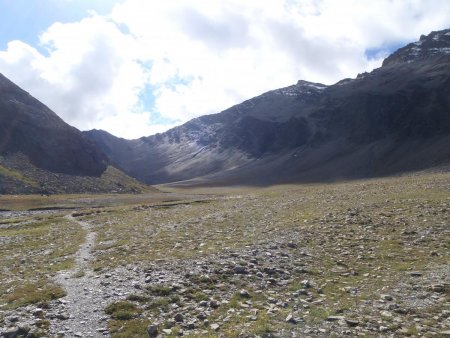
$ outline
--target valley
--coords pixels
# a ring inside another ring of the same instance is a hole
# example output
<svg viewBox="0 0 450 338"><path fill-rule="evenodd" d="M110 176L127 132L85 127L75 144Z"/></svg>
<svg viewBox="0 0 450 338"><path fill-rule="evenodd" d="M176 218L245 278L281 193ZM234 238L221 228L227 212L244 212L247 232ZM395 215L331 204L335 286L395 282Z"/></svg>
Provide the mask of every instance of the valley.
<svg viewBox="0 0 450 338"><path fill-rule="evenodd" d="M450 335L450 172L442 169L392 177L327 183L277 185L270 187L213 187L183 188L167 185L157 186L158 191L143 194L49 195L0 195L0 268L0 336L5 337L158 337L271 337L362 336L401 337L407 336L446 337Z"/></svg>

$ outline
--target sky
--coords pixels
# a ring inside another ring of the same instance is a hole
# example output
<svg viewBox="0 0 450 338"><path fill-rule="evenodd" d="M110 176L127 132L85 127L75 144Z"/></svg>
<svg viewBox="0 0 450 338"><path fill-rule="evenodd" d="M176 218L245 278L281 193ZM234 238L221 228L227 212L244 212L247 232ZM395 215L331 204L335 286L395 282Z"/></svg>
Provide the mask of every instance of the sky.
<svg viewBox="0 0 450 338"><path fill-rule="evenodd" d="M431 31L450 28L450 0L202 0L0 0L0 72L48 106L67 122L81 130L103 129L117 136L132 139L161 132L201 115L217 113L233 105L270 90L295 84L299 79L328 84L377 68L389 53Z"/></svg>

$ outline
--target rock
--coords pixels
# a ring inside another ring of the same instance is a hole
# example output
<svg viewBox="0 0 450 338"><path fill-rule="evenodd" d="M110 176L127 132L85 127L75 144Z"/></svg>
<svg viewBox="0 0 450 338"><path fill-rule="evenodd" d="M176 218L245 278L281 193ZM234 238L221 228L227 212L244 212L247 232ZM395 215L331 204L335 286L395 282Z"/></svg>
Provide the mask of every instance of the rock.
<svg viewBox="0 0 450 338"><path fill-rule="evenodd" d="M70 315L66 313L58 313L56 316L57 319L62 320L68 320L70 317Z"/></svg>
<svg viewBox="0 0 450 338"><path fill-rule="evenodd" d="M8 316L6 319L10 321L11 323L15 323L16 322L20 319L19 318L18 316Z"/></svg>
<svg viewBox="0 0 450 338"><path fill-rule="evenodd" d="M347 325L351 327L355 327L359 325L359 321L351 319L345 319L345 321L347 324Z"/></svg>
<svg viewBox="0 0 450 338"><path fill-rule="evenodd" d="M393 314L391 312L387 311L382 311L380 314L382 315L380 316L388 319L393 317Z"/></svg>
<svg viewBox="0 0 450 338"><path fill-rule="evenodd" d="M19 330L19 334L24 336L26 335L31 331L31 327L27 324L21 324L19 325L18 326Z"/></svg>
<svg viewBox="0 0 450 338"><path fill-rule="evenodd" d="M388 327L384 326L380 326L379 329L380 332L386 332L390 329Z"/></svg>
<svg viewBox="0 0 450 338"><path fill-rule="evenodd" d="M168 335L172 334L172 329L163 329L162 332L163 333Z"/></svg>
<svg viewBox="0 0 450 338"><path fill-rule="evenodd" d="M328 316L326 320L329 321L333 322L336 321L345 320L345 317L343 316Z"/></svg>
<svg viewBox="0 0 450 338"><path fill-rule="evenodd" d="M174 317L175 322L180 323L184 321L184 317L183 314L179 313L177 313Z"/></svg>
<svg viewBox="0 0 450 338"><path fill-rule="evenodd" d="M220 325L216 323L210 325L211 330L216 331L218 331L220 327Z"/></svg>
<svg viewBox="0 0 450 338"><path fill-rule="evenodd" d="M37 338L41 337L41 335L42 333L38 331L31 331L33 332L29 332L26 336L28 338Z"/></svg>
<svg viewBox="0 0 450 338"><path fill-rule="evenodd" d="M421 277L422 275L422 273L421 272L413 271L415 272L410 272L410 276L413 277Z"/></svg>
<svg viewBox="0 0 450 338"><path fill-rule="evenodd" d="M193 320L192 322L187 323L186 328L189 330L194 330L196 328L196 324Z"/></svg>
<svg viewBox="0 0 450 338"><path fill-rule="evenodd" d="M311 286L311 284L309 280L303 280L301 283L305 289L308 288L312 287Z"/></svg>
<svg viewBox="0 0 450 338"><path fill-rule="evenodd" d="M295 316L291 313L289 314L288 315L285 320L287 323L296 324L298 323L298 319L294 317Z"/></svg>
<svg viewBox="0 0 450 338"><path fill-rule="evenodd" d="M440 293L444 292L446 288L445 289L445 285L441 284L435 284L431 285L430 289L431 291Z"/></svg>
<svg viewBox="0 0 450 338"><path fill-rule="evenodd" d="M444 337L450 337L450 330L447 330L439 332L439 336L440 335Z"/></svg>
<svg viewBox="0 0 450 338"><path fill-rule="evenodd" d="M296 248L297 246L298 245L291 241L289 242L288 242L287 246L290 248Z"/></svg>
<svg viewBox="0 0 450 338"><path fill-rule="evenodd" d="M209 304L211 308L216 309L219 307L220 307L220 303L219 302L215 300L211 300Z"/></svg>
<svg viewBox="0 0 450 338"><path fill-rule="evenodd" d="M37 308L33 310L32 313L34 316L38 317L43 315L43 310L41 308Z"/></svg>
<svg viewBox="0 0 450 338"><path fill-rule="evenodd" d="M9 328L5 331L2 333L1 337L4 338L15 338L19 336L20 329L17 327L13 327Z"/></svg>
<svg viewBox="0 0 450 338"><path fill-rule="evenodd" d="M197 316L198 319L201 320L205 320L207 318L207 314L206 316L205 312L200 312Z"/></svg>
<svg viewBox="0 0 450 338"><path fill-rule="evenodd" d="M239 291L239 295L242 297L246 298L250 298L250 295L248 291L244 289L242 289Z"/></svg>
<svg viewBox="0 0 450 338"><path fill-rule="evenodd" d="M153 324L147 327L147 332L149 336L149 337L154 338L158 336L158 326Z"/></svg>
<svg viewBox="0 0 450 338"><path fill-rule="evenodd" d="M233 270L235 274L248 274L248 272L246 268L242 266L238 265L236 265Z"/></svg>
<svg viewBox="0 0 450 338"><path fill-rule="evenodd" d="M383 300L388 301L393 301L393 297L391 295L387 294L383 294L381 296L380 294L380 298Z"/></svg>

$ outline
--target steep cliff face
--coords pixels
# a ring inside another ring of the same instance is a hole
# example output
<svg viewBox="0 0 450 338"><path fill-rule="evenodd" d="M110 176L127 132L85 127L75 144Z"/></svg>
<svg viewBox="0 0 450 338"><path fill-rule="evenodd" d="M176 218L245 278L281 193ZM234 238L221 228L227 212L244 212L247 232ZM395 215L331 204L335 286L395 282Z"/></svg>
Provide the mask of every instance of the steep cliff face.
<svg viewBox="0 0 450 338"><path fill-rule="evenodd" d="M0 74L0 155L6 156L21 153L27 156L33 165L51 172L85 176L99 176L107 169L107 158L101 150L91 141L84 137L80 131L68 125L47 107Z"/></svg>

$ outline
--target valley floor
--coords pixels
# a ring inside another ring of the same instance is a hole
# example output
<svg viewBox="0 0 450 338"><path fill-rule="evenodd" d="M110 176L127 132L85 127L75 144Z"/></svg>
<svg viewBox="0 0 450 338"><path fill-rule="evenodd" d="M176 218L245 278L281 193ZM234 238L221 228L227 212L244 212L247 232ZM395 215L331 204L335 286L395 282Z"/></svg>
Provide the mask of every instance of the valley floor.
<svg viewBox="0 0 450 338"><path fill-rule="evenodd" d="M258 189L252 188L181 190L174 192L134 195L22 196L0 196L0 309L0 337L62 336L67 337L176 337L324 337L361 336L402 337L407 336L450 337L450 173L442 172L330 184L289 185Z"/></svg>

